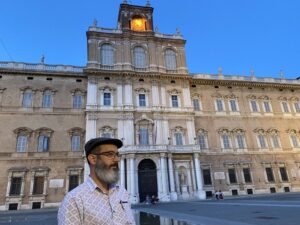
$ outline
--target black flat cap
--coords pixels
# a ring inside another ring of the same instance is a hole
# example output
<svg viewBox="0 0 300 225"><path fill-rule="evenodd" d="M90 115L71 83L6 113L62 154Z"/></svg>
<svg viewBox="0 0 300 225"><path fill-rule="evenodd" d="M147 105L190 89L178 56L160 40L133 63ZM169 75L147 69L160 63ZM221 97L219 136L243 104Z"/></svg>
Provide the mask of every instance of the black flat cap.
<svg viewBox="0 0 300 225"><path fill-rule="evenodd" d="M121 148L123 145L122 141L118 139L110 138L98 137L100 138L94 138L89 140L85 145L85 149L86 157L89 155L94 148L100 145L107 144L112 144L116 146L118 147L116 148Z"/></svg>

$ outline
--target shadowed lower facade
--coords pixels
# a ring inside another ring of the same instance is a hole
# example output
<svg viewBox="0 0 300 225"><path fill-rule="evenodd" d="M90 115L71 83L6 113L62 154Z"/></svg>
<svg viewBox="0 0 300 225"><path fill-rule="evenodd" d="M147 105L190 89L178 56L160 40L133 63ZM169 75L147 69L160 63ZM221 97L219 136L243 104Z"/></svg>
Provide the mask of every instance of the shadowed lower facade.
<svg viewBox="0 0 300 225"><path fill-rule="evenodd" d="M89 174L83 151L84 143L91 138L103 136L118 138L124 142L124 147L120 149L120 184L126 187L130 194L133 203L143 202L154 194L162 201L173 201L185 199L204 199L212 196L215 190L222 190L225 195L242 195L264 193L300 191L300 145L299 138L300 116L300 80L261 78L253 76L241 76L218 74L189 74L185 57L185 41L178 30L172 35L160 33L153 25L153 8L148 4L144 6L128 5L125 0L120 6L116 29L99 28L95 20L87 32L88 61L85 67L62 65L48 65L42 61L38 64L11 62L0 62L0 166L0 210L12 209L53 207L59 205L65 194L83 181Z"/></svg>

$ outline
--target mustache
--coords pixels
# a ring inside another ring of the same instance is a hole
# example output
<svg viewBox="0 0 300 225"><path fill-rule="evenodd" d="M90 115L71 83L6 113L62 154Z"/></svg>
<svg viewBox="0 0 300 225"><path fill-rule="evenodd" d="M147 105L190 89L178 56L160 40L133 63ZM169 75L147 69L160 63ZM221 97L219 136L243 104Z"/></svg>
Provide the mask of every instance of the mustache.
<svg viewBox="0 0 300 225"><path fill-rule="evenodd" d="M115 168L119 169L118 163L116 163L111 165L110 164L109 168L115 167Z"/></svg>

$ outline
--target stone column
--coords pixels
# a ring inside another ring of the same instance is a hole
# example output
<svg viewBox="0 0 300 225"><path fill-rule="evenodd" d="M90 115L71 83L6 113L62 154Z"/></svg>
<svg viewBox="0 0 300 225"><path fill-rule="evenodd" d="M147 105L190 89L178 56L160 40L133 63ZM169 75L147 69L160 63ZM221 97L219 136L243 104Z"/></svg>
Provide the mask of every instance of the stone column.
<svg viewBox="0 0 300 225"><path fill-rule="evenodd" d="M157 81L152 81L152 107L154 108L158 107L160 103L159 102L159 93Z"/></svg>
<svg viewBox="0 0 300 225"><path fill-rule="evenodd" d="M8 197L10 192L11 182L12 176L12 172L9 172L9 174L7 186L6 197Z"/></svg>
<svg viewBox="0 0 300 225"><path fill-rule="evenodd" d="M30 188L29 195L32 195L33 193L34 179L35 175L35 171L32 171L31 173Z"/></svg>
<svg viewBox="0 0 300 225"><path fill-rule="evenodd" d="M43 195L44 195L48 194L45 192L47 192L48 180L48 172L47 172L44 177L44 184L43 191Z"/></svg>
<svg viewBox="0 0 300 225"><path fill-rule="evenodd" d="M167 106L166 101L167 101L166 96L166 90L164 86L161 86L160 91L162 92L160 93L161 99L161 105L162 107L166 107Z"/></svg>
<svg viewBox="0 0 300 225"><path fill-rule="evenodd" d="M137 203L136 193L135 186L135 160L134 155L131 155L130 160L130 191L131 203Z"/></svg>
<svg viewBox="0 0 300 225"><path fill-rule="evenodd" d="M163 118L162 125L162 144L167 145L169 145L169 140L170 136L169 131L169 123L167 118Z"/></svg>
<svg viewBox="0 0 300 225"><path fill-rule="evenodd" d="M88 42L88 67L91 67L96 68L97 66L97 58L96 53L99 48L96 45L97 41L94 39L89 39Z"/></svg>
<svg viewBox="0 0 300 225"><path fill-rule="evenodd" d="M123 187L125 187L125 161L124 163L125 158L123 156L120 161L120 185Z"/></svg>
<svg viewBox="0 0 300 225"><path fill-rule="evenodd" d="M182 90L183 94L183 101L184 99L183 103L183 107L192 107L191 100L190 92L189 88L190 87L186 84Z"/></svg>
<svg viewBox="0 0 300 225"><path fill-rule="evenodd" d="M194 119L192 118L187 118L186 122L187 130L188 141L188 145L195 145L195 139L194 139L196 136Z"/></svg>
<svg viewBox="0 0 300 225"><path fill-rule="evenodd" d="M177 192L176 194L175 189L174 172L173 165L172 154L169 154L168 157L168 167L169 167L168 169L170 181L170 191L171 191L170 195L171 201L173 201L177 200Z"/></svg>
<svg viewBox="0 0 300 225"><path fill-rule="evenodd" d="M175 171L175 185L177 194L180 194L181 195L180 187L179 178L178 170L176 168Z"/></svg>
<svg viewBox="0 0 300 225"><path fill-rule="evenodd" d="M167 184L168 184L167 182L166 165L166 160L165 156L167 156L163 153L161 153L160 156L160 169L161 173L162 189L161 195L160 197L161 201L168 201L170 200L168 195Z"/></svg>
<svg viewBox="0 0 300 225"><path fill-rule="evenodd" d="M97 83L96 79L90 79L88 80L87 95L87 104L86 108L88 109L93 108L97 106Z"/></svg>
<svg viewBox="0 0 300 225"><path fill-rule="evenodd" d="M205 192L203 190L202 173L200 165L199 155L198 153L194 153L194 160L196 176L196 181L197 185L196 196L200 199L205 199L206 197Z"/></svg>
<svg viewBox="0 0 300 225"><path fill-rule="evenodd" d="M123 106L123 86L122 82L117 82L117 106L118 108Z"/></svg>
<svg viewBox="0 0 300 225"><path fill-rule="evenodd" d="M124 103L125 108L130 109L133 107L133 97L132 84L130 78L126 78L125 87L125 105Z"/></svg>
<svg viewBox="0 0 300 225"><path fill-rule="evenodd" d="M89 113L86 117L86 142L93 138L95 138L97 137L97 133L96 129L97 119L96 115L90 114ZM84 170L84 180L86 180L89 176L90 171L88 163L86 158L85 157ZM83 151L84 153L82 154L85 154L85 152Z"/></svg>

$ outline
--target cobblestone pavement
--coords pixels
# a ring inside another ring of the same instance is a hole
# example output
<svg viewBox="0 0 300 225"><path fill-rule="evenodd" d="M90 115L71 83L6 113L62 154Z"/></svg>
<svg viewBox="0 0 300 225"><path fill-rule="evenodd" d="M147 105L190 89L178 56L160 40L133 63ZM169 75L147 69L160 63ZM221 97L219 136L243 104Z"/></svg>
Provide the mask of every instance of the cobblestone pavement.
<svg viewBox="0 0 300 225"><path fill-rule="evenodd" d="M222 201L212 200L183 202L161 203L154 205L141 204L133 206L135 213L137 225L169 225L173 224L184 225L300 225L300 193L286 193L284 194L277 194L257 196L228 197ZM0 225L57 225L56 217L57 213L57 209L37 209L39 210L0 211ZM162 216L160 218L145 214L140 214L136 212L144 212ZM178 222L172 221L167 218L173 218L179 221L187 221L185 222Z"/></svg>

